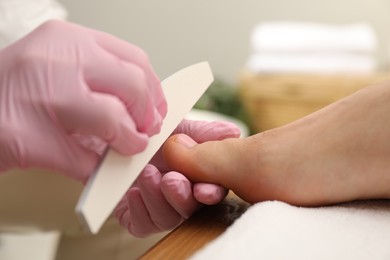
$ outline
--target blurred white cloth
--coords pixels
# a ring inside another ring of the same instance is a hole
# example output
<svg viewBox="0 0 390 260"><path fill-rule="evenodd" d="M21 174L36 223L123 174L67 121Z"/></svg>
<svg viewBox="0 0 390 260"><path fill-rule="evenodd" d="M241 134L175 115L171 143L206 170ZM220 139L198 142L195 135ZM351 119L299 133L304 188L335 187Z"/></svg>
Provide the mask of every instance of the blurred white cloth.
<svg viewBox="0 0 390 260"><path fill-rule="evenodd" d="M315 73L319 74L332 73L373 73L377 68L377 64L372 57L366 55L351 53L327 53L311 53L305 54L293 53L283 54L261 53L257 53L250 56L247 63L247 68L252 71L267 73Z"/></svg>
<svg viewBox="0 0 390 260"><path fill-rule="evenodd" d="M268 23L262 23L255 27L251 37L251 45L254 52L305 52L329 51L344 52L372 52L376 50L378 45L375 33L371 27L367 24L361 23L346 25L333 25L303 22L270 22Z"/></svg>
<svg viewBox="0 0 390 260"><path fill-rule="evenodd" d="M378 44L376 36L372 28L367 24L363 23L347 25L335 25L321 24L306 22L269 22L267 23L262 23L256 26L251 36L251 44L252 52L247 62L246 67L251 71L259 73L371 73L377 70L378 64L375 56Z"/></svg>
<svg viewBox="0 0 390 260"><path fill-rule="evenodd" d="M60 238L60 233L57 231L34 231L29 230L21 233L14 232L10 233L0 233L0 239L1 243L0 248L0 259L12 260L31 259L46 260L50 260L55 259L56 253Z"/></svg>
<svg viewBox="0 0 390 260"><path fill-rule="evenodd" d="M366 202L358 202L337 206L314 208L303 208L291 206L280 202L266 202L255 204L219 237L195 254L191 259L222 259L227 260L232 259L291 259L308 260L315 259L322 260L341 259L345 260L390 259L390 201L368 201Z"/></svg>
<svg viewBox="0 0 390 260"><path fill-rule="evenodd" d="M67 17L67 12L61 4L54 0L0 0L0 49L14 42L22 37L44 22L51 19L60 19L65 20Z"/></svg>

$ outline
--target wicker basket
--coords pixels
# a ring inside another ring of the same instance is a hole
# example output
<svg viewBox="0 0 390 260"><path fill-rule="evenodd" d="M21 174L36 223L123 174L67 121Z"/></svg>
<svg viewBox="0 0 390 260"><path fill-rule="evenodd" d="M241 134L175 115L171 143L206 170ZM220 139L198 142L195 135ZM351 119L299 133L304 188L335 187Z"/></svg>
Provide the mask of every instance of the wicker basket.
<svg viewBox="0 0 390 260"><path fill-rule="evenodd" d="M374 75L267 75L256 74L244 71L240 76L240 84L239 89L240 97L249 116L252 126L252 131L258 132L277 127L298 119L346 96L364 87L385 81L390 81L390 73L381 73Z"/></svg>

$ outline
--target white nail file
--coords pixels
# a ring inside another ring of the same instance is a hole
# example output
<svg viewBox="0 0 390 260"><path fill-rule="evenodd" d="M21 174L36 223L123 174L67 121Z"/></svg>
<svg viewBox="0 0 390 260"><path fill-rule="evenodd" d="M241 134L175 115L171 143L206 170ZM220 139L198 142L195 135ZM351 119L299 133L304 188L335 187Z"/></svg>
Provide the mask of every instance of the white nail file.
<svg viewBox="0 0 390 260"><path fill-rule="evenodd" d="M147 148L142 152L131 157L127 157L119 154L110 148L102 162L95 172L90 178L81 195L75 209L86 229L95 235L107 219L111 214L116 206L143 169L162 145L207 89L213 81L213 76L209 65L206 61L185 68L170 76L161 83L168 106L168 111L165 119L164 119L160 133L150 138Z"/></svg>

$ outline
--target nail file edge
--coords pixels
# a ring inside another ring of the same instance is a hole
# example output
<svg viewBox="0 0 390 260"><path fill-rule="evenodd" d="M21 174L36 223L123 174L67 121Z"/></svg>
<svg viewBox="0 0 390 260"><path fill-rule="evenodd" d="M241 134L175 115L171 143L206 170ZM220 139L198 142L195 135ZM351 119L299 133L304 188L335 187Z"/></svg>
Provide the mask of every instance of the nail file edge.
<svg viewBox="0 0 390 260"><path fill-rule="evenodd" d="M75 209L76 213L79 217L83 226L91 233L96 234L107 219L111 214L120 200L145 166L190 110L207 89L213 81L213 76L208 62L201 62L185 68L171 75L162 82L163 91L168 104L168 111L165 119L164 119L160 133L150 138L148 145L144 151L131 157L122 156L110 148L101 163L84 188Z"/></svg>

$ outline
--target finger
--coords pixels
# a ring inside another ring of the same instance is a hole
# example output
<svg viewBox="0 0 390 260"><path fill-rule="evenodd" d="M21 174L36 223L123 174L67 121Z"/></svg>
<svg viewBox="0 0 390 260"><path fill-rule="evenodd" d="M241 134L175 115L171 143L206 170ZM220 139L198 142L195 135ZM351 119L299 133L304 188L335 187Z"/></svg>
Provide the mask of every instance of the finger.
<svg viewBox="0 0 390 260"><path fill-rule="evenodd" d="M176 211L168 202L164 196L162 192L160 187L161 179L161 175L157 168L152 165L147 165L143 171L137 179L137 183L144 202L146 207L153 222L160 230L169 230L175 227L182 222L182 217Z"/></svg>
<svg viewBox="0 0 390 260"><path fill-rule="evenodd" d="M131 231L130 226L131 228L130 214L128 204L128 199L127 197L129 193L129 191L128 191L121 200L116 207L114 211L114 215L117 219L121 226L130 232Z"/></svg>
<svg viewBox="0 0 390 260"><path fill-rule="evenodd" d="M177 172L168 172L162 177L161 184L161 189L165 197L170 204L182 217L186 219L189 217L202 206L195 198L193 194L192 187L192 183L183 175Z"/></svg>
<svg viewBox="0 0 390 260"><path fill-rule="evenodd" d="M148 84L152 93L154 103L162 118L164 118L166 114L167 110L167 104L165 99L163 93L161 86L160 81L157 75L154 71L149 61L148 57L144 51L136 46L103 32L94 31L96 38L98 44L106 51L119 59L135 64L144 70L148 80Z"/></svg>
<svg viewBox="0 0 390 260"><path fill-rule="evenodd" d="M228 192L229 191L225 188L221 186L207 183L195 183L193 188L193 192L195 199L201 203L208 205L213 205L218 203L222 201L226 196Z"/></svg>
<svg viewBox="0 0 390 260"><path fill-rule="evenodd" d="M222 140L228 138L240 137L240 129L234 124L230 122L226 121L212 121L214 122L188 120L184 119L175 130L172 134L177 134L182 133L192 137L192 139L198 143L202 143L208 141L218 140Z"/></svg>
<svg viewBox="0 0 390 260"><path fill-rule="evenodd" d="M84 72L84 76L87 84L92 91L104 93L115 96L121 100L136 124L139 131L152 135L159 132L163 118L157 109L155 98L156 93L150 89L147 76L142 68L133 63L119 60L101 51L101 55L95 55L88 64Z"/></svg>
<svg viewBox="0 0 390 260"><path fill-rule="evenodd" d="M128 203L130 224L129 229L128 227L130 233L138 237L144 237L161 231L153 222L144 203L140 192L138 188L134 187L129 190L127 194L127 199Z"/></svg>
<svg viewBox="0 0 390 260"><path fill-rule="evenodd" d="M56 106L56 115L61 124L68 132L73 133L92 135L98 136L119 152L126 155L131 155L139 152L145 149L148 141L148 135L138 132L134 123L127 113L125 108L119 100L112 96L99 93L87 93L84 95L74 97L75 102L70 106L67 102L62 108L61 104Z"/></svg>

